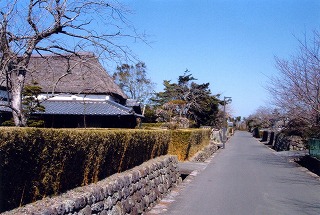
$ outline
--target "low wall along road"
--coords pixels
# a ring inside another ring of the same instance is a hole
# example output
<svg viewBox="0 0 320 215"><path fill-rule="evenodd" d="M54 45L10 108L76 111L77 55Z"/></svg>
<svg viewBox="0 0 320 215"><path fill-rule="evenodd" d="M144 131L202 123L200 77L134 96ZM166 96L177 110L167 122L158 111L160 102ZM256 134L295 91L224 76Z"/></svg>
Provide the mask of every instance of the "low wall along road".
<svg viewBox="0 0 320 215"><path fill-rule="evenodd" d="M162 156L144 163L143 164L125 172L113 175L95 184L77 188L59 196L51 198L47 198L25 206L3 213L3 215L30 214L49 214L51 215L60 214L140 214L153 206L159 198L161 198L180 182L181 178L178 169L178 159L174 156Z"/></svg>

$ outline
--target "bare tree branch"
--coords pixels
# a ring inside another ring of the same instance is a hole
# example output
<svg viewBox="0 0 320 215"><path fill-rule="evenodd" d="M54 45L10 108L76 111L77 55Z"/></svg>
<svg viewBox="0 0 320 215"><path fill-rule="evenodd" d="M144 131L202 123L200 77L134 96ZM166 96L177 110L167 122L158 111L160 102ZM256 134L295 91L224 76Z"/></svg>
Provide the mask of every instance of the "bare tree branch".
<svg viewBox="0 0 320 215"><path fill-rule="evenodd" d="M298 40L300 46L299 48L299 52L296 56L292 56L290 60L285 60L277 58L275 60L277 68L279 72L277 76L271 78L267 88L272 96L273 104L285 110L290 118L300 118L308 121L312 125L318 125L320 122L320 68L319 54L320 46L320 34L315 30L313 40L309 44L305 38L305 42Z"/></svg>
<svg viewBox="0 0 320 215"><path fill-rule="evenodd" d="M133 26L131 26L125 16L129 11L122 5L116 1L110 0L39 0L19 1L3 0L0 4L0 67L1 75L2 83L6 83L11 100L12 108L18 111L13 111L16 125L24 126L25 122L23 118L22 105L21 98L25 77L28 72L28 66L32 53L42 54L47 53L62 55L67 53L76 55L79 51L94 52L99 56L103 54L108 60L123 59L136 59L127 45L127 39L140 39L144 41L143 36L137 34ZM123 43L120 42L122 38Z"/></svg>

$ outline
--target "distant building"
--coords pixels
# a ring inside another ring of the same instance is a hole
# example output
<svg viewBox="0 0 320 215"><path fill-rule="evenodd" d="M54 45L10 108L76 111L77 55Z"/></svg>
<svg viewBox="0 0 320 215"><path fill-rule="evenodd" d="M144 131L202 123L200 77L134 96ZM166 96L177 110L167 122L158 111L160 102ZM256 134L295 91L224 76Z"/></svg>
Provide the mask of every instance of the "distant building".
<svg viewBox="0 0 320 215"><path fill-rule="evenodd" d="M30 61L26 78L25 85L34 85L35 83L42 88L42 93L38 98L42 101L41 103L45 108L45 112L37 112L31 114L45 121L45 127L71 128L78 127L105 127L132 128L136 126L137 118L142 117L141 112L140 105L136 102L127 99L127 97L120 88L107 73L98 60L93 54L81 54L80 57L72 55L61 56L55 55L41 57L39 56L33 56ZM0 90L1 103L8 102L8 94L5 90L4 85ZM1 107L2 115L2 121L8 117L8 113L12 111L7 108Z"/></svg>

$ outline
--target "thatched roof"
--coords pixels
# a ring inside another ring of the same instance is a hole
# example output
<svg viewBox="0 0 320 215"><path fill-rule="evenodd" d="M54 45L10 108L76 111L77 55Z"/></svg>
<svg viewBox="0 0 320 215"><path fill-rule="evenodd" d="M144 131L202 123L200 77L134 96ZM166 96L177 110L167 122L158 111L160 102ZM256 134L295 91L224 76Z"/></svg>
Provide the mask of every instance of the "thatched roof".
<svg viewBox="0 0 320 215"><path fill-rule="evenodd" d="M120 88L107 73L98 60L93 54L81 54L80 57L72 55L56 56L32 56L26 76L25 85L33 85L35 82L42 87L42 91L46 93L61 93L84 94L107 94L126 99L127 97Z"/></svg>

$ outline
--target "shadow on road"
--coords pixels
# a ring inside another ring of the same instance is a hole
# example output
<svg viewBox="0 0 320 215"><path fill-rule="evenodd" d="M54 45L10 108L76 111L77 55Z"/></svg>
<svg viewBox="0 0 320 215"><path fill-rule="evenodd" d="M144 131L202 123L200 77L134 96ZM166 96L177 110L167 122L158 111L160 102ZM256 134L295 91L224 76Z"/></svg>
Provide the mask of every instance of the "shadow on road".
<svg viewBox="0 0 320 215"><path fill-rule="evenodd" d="M314 202L316 201L310 202L302 200L304 199L291 198L290 199L280 200L280 204L281 203L285 205L290 205L297 213L302 214L315 214L319 213L320 209L320 206L319 202Z"/></svg>

